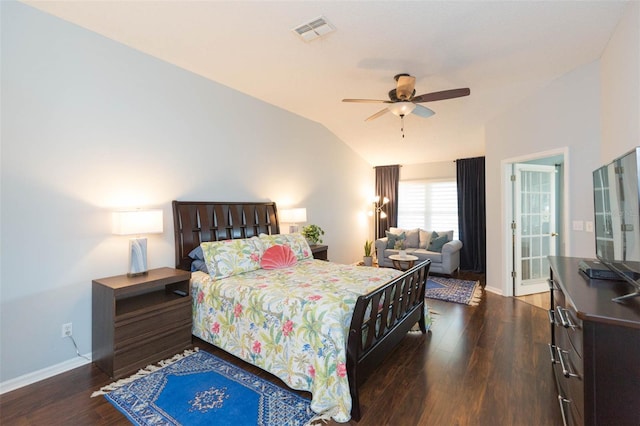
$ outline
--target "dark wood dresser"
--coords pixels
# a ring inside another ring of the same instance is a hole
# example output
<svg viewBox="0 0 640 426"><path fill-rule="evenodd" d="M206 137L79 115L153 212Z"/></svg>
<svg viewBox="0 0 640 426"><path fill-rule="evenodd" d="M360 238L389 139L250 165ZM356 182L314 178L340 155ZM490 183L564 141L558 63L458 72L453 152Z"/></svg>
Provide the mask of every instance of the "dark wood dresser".
<svg viewBox="0 0 640 426"><path fill-rule="evenodd" d="M580 258L549 256L550 268L551 307L549 314L551 325L550 353L558 392L558 399L565 425L640 425L640 298L630 299L622 303L612 302L612 298L631 292L631 286L623 281L591 280L578 269Z"/></svg>

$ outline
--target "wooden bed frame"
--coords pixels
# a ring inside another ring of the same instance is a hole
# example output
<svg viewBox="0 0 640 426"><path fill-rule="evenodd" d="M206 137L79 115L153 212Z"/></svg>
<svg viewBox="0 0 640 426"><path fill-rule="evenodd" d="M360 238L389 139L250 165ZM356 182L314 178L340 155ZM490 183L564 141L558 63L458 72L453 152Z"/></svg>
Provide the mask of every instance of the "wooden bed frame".
<svg viewBox="0 0 640 426"><path fill-rule="evenodd" d="M348 337L346 367L352 401L351 417L357 422L361 417L358 388L397 345L411 328L417 323L422 333L426 333L425 314L425 290L431 261L427 260L409 270L370 293L359 297L355 306ZM176 268L190 271L191 260L188 254L202 242L232 239L248 238L262 234L279 234L279 226L276 205L272 202L205 202L173 201Z"/></svg>

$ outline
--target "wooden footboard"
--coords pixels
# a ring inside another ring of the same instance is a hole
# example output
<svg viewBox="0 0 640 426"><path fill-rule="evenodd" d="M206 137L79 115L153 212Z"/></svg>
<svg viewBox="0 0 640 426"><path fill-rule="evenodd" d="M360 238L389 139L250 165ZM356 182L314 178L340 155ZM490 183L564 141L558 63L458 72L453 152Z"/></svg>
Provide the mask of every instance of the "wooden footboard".
<svg viewBox="0 0 640 426"><path fill-rule="evenodd" d="M418 322L421 332L426 334L425 313L425 292L431 260L426 260L371 293L358 297L350 327L347 345L347 371L352 401L351 419L358 421L361 416L358 389L368 376L386 357L397 345L411 328Z"/></svg>

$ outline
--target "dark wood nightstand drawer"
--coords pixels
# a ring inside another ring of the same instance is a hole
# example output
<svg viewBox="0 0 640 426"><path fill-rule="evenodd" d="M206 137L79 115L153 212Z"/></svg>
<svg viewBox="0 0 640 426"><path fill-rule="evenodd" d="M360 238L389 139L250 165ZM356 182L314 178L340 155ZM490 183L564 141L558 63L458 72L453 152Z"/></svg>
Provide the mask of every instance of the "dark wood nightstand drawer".
<svg viewBox="0 0 640 426"><path fill-rule="evenodd" d="M157 334L150 338L137 340L134 344L129 345L125 348L116 350L114 358L113 373L113 377L120 377L125 374L131 373L150 364L169 357L178 353L191 344L191 326L186 327L182 325L165 331L165 333Z"/></svg>
<svg viewBox="0 0 640 426"><path fill-rule="evenodd" d="M114 338L116 350L121 346L126 344L131 339L139 339L143 336L149 334L157 334L159 330L163 330L169 327L174 327L178 324L187 324L191 326L192 313L191 304L191 299L186 297L169 307L160 306L156 309L140 315L122 319L115 322L115 333Z"/></svg>

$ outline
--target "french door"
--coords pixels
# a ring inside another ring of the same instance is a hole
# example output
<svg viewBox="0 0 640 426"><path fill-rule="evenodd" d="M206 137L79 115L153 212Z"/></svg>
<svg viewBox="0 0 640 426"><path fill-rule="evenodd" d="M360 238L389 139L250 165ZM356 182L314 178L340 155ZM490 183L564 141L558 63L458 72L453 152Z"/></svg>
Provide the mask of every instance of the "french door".
<svg viewBox="0 0 640 426"><path fill-rule="evenodd" d="M549 273L549 266L547 256L556 254L556 171L554 166L526 164L514 164L514 221L512 225L514 262L513 274L514 280L514 295L519 296L543 292L548 290L547 278Z"/></svg>

